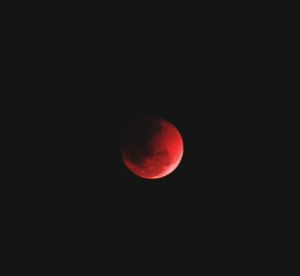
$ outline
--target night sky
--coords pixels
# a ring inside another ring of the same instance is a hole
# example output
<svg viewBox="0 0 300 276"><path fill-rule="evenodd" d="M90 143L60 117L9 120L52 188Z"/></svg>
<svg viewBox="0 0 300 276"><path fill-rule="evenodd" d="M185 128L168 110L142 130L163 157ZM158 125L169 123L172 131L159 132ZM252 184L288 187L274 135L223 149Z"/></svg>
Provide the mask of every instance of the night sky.
<svg viewBox="0 0 300 276"><path fill-rule="evenodd" d="M271 275L276 271L281 275L298 275L296 265L300 257L299 216L299 124L300 120L299 95L299 19L293 16L251 17L210 16L201 13L194 7L148 7L141 4L119 6L115 5L62 7L51 16L51 6L41 5L34 8L41 13L20 19L11 8L2 18L7 37L7 51L12 52L4 70L9 86L1 105L1 114L9 119L1 128L6 145L4 152L7 176L4 195L4 217L7 221L3 258L7 275L103 275L155 276L160 275ZM145 116L159 116L173 122L183 135L185 150L182 162L174 173L162 179L148 180L137 177L126 168L121 159L121 141L124 130L131 122Z"/></svg>

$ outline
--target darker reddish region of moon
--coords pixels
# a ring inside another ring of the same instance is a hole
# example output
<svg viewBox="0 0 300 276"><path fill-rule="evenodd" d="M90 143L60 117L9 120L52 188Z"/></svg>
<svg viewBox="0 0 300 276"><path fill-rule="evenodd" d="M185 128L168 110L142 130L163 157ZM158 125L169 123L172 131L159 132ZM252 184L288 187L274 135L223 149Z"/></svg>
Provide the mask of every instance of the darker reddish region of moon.
<svg viewBox="0 0 300 276"><path fill-rule="evenodd" d="M184 146L182 136L176 127L168 121L157 117L150 117L140 120L127 129L124 136L122 148L122 157L125 164L128 168L130 170L137 175L143 178L150 179L155 179L163 177L173 172L177 167L182 159Z"/></svg>

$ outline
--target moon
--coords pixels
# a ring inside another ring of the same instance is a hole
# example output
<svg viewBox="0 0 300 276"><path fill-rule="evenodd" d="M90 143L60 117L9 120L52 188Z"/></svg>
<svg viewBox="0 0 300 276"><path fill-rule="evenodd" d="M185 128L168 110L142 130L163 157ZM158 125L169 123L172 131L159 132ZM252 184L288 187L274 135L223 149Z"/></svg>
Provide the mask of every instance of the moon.
<svg viewBox="0 0 300 276"><path fill-rule="evenodd" d="M164 177L172 173L178 166L182 160L184 149L184 143L180 132L172 123L164 119L157 117L147 117L137 121L125 130L122 146L122 158L128 169L138 176L147 179L156 179Z"/></svg>

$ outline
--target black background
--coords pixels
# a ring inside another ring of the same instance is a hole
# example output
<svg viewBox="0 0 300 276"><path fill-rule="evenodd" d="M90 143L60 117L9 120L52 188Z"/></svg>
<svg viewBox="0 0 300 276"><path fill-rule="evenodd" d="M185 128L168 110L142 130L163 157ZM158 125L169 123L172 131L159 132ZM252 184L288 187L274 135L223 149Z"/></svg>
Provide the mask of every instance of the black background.
<svg viewBox="0 0 300 276"><path fill-rule="evenodd" d="M1 104L3 119L2 130L6 145L4 152L7 176L4 195L4 213L7 244L4 255L6 274L73 275L269 275L276 271L283 275L298 275L295 264L299 261L299 143L299 67L298 18L291 16L242 16L238 17L207 15L195 7L174 6L155 8L140 4L107 5L83 7L75 4L71 7L63 6L50 16L52 7L41 4L36 10L41 13L21 18L12 5L2 19L7 38L8 63L3 72L9 86ZM127 170L121 160L120 145L123 130L131 121L149 115L161 116L173 122L182 133L185 144L184 158L177 170L169 176L155 181L140 179Z"/></svg>

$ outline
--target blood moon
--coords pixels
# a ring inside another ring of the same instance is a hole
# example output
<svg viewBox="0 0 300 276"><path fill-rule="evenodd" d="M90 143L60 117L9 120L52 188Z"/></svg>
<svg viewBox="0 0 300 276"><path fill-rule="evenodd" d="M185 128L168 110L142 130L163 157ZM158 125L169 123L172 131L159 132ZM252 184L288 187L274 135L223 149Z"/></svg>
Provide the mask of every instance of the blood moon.
<svg viewBox="0 0 300 276"><path fill-rule="evenodd" d="M157 179L168 175L176 169L181 161L184 149L183 139L178 129L170 122L164 119L157 117L147 117L137 121L125 130L122 146L122 157L124 162L128 169L138 176L147 179Z"/></svg>

